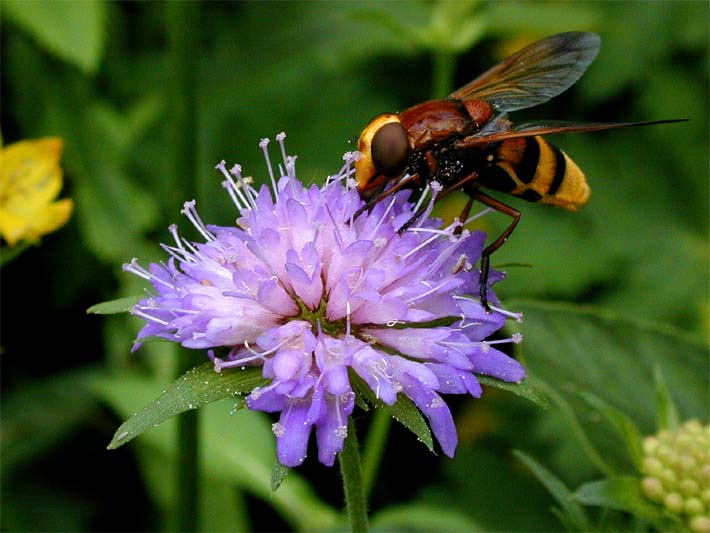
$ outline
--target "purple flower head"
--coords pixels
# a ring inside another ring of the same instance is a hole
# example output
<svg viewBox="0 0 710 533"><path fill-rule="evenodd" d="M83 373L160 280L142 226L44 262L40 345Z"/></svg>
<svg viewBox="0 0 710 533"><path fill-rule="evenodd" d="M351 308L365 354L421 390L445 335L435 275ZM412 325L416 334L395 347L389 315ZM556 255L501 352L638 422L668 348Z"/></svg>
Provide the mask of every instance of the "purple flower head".
<svg viewBox="0 0 710 533"><path fill-rule="evenodd" d="M475 266L481 255L486 234L462 229L459 220L442 229L440 221L429 216L438 187L421 197L430 197L427 211L403 234L397 232L419 207L407 202L409 191L395 193L358 217L353 215L363 203L353 185L351 164L358 154L345 154L345 166L323 186L305 187L295 176L295 158L286 155L282 133L278 137L282 159L276 176L267 151L268 140L261 141L272 185L255 190L236 165L228 170L224 162L216 166L226 177L224 184L240 214L235 227L204 225L192 201L185 204L183 212L204 237L205 243L187 242L171 227L174 244L162 246L170 256L167 262L143 268L134 260L124 268L152 282L155 294L139 302L132 311L146 321L136 340L136 349L142 338L156 336L198 349L228 348L228 354L220 359L209 349L216 370L260 364L269 385L253 390L246 400L250 409L280 413L279 421L273 425L279 461L286 466L298 466L305 458L311 430L315 427L320 462L330 466L342 448L356 397L348 371L355 372L379 400L391 406L402 393L411 399L426 417L444 453L452 457L458 441L452 415L440 394L470 394L478 398L483 390L474 374L485 374L509 382L520 382L526 373L520 364L495 348L486 338L501 328L507 319L521 316L502 310L492 290L488 292L492 310L486 312L479 302L479 273ZM489 280L492 284L504 276L492 270ZM519 333L501 342L520 342Z"/></svg>

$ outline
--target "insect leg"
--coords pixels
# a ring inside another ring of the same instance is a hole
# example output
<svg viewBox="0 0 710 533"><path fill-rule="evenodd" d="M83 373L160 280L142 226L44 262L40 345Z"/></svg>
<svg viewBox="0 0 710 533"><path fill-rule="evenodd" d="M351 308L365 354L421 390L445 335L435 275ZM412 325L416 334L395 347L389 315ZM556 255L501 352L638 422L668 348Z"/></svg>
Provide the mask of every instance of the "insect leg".
<svg viewBox="0 0 710 533"><path fill-rule="evenodd" d="M388 196L404 188L419 178L417 174L413 174L402 180L388 189L376 195L354 213L353 218L357 218L359 215L368 210L375 205Z"/></svg>
<svg viewBox="0 0 710 533"><path fill-rule="evenodd" d="M481 258L480 287L480 297L481 303L486 310L489 311L487 296L489 268L490 268L490 255L502 246L518 224L521 216L520 212L504 203L489 196L478 189L469 187L466 191L472 198L479 201L487 206L507 215L513 219L511 223L501 234L498 238L483 250Z"/></svg>
<svg viewBox="0 0 710 533"><path fill-rule="evenodd" d="M465 223L467 219L473 204L474 199L471 197L469 197L466 203L459 216L459 220L461 221L462 225L455 229L454 234L456 235L460 235L464 228L463 224Z"/></svg>
<svg viewBox="0 0 710 533"><path fill-rule="evenodd" d="M478 173L472 173L455 184L442 190L435 198L434 203L438 202L453 191L460 190L462 186L470 181L474 180L478 177ZM423 204L415 213L398 231L400 235L404 233L424 212L428 208L428 204ZM469 203L462 213L463 218L460 219L463 223L468 215L471 206ZM457 229L457 233L460 233L461 229Z"/></svg>

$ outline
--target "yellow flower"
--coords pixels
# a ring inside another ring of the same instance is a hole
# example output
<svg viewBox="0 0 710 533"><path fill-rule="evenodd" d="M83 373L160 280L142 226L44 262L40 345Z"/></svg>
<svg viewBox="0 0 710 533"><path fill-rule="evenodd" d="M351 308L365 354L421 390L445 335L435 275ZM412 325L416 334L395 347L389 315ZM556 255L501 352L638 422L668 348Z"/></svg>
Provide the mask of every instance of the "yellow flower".
<svg viewBox="0 0 710 533"><path fill-rule="evenodd" d="M73 203L71 199L54 200L61 190L62 184L62 170L59 164L64 142L58 138L42 138L44 139L21 141L0 149L0 235L11 247L23 240L37 241L41 236L56 230L67 222L73 209Z"/></svg>

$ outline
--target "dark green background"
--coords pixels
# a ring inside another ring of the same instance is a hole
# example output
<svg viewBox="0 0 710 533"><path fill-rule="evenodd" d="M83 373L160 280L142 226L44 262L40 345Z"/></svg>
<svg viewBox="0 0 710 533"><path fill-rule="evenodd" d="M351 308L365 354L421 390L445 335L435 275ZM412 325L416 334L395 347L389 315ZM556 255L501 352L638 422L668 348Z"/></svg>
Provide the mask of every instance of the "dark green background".
<svg viewBox="0 0 710 533"><path fill-rule="evenodd" d="M259 181L267 177L258 141L286 130L288 152L298 155L297 172L302 181L319 181L338 170L364 124L378 112L400 110L464 84L521 44L561 31L590 30L602 36L602 52L579 83L552 102L513 115L515 121L540 118L594 121L627 121L688 117L686 123L553 138L586 172L593 193L589 204L576 214L506 198L524 213L518 230L493 258L493 263L526 263L532 268L512 267L497 292L509 308L525 310L525 323L509 328L526 334L519 352L531 373L565 394L610 460L631 471L620 446L574 395L577 388L594 392L628 414L647 433L654 429L653 368L660 367L684 417L708 417L708 368L708 4L704 2L294 2L200 3L183 31L172 30L175 4L156 2L2 2L1 71L3 143L56 134L64 139L65 194L77 204L71 222L2 269L2 529L7 530L152 530L173 528L172 469L174 447L167 424L114 452L104 450L118 424L156 396L174 377L174 349L163 342L128 353L140 323L127 317L86 316L89 305L142 291L140 280L121 272L121 264L136 256L144 263L162 258L157 242L168 240L167 224L177 222L190 234L179 213L183 201L195 196L204 221L230 225L236 216L213 165L225 158ZM462 440L454 461L430 453L405 429L394 425L371 502L374 522L382 528L545 530L562 528L549 509L555 502L510 452L516 447L532 455L572 487L601 476L582 453L563 416L489 388L482 401L451 397ZM204 448L210 450L203 501L206 530L310 529L328 525L341 505L338 472L317 464L313 453L272 498L267 487L274 446L267 416L251 413L231 414L227 400L207 408ZM177 150L173 105L181 94L175 81L182 64L194 78L194 124L186 123L192 143ZM177 67L170 42L186 43L191 52ZM364 437L369 416L357 414ZM491 231L507 222L488 217Z"/></svg>

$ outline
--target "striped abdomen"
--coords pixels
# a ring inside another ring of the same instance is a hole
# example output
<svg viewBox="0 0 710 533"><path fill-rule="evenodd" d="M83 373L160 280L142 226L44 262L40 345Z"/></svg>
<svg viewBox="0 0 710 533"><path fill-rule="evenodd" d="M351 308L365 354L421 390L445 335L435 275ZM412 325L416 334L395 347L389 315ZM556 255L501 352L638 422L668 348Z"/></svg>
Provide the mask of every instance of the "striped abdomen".
<svg viewBox="0 0 710 533"><path fill-rule="evenodd" d="M484 187L505 192L529 201L543 203L561 207L570 210L575 210L586 202L591 194L584 175L577 165L561 150L539 136L504 140L493 152L489 166L482 171L477 181Z"/></svg>

